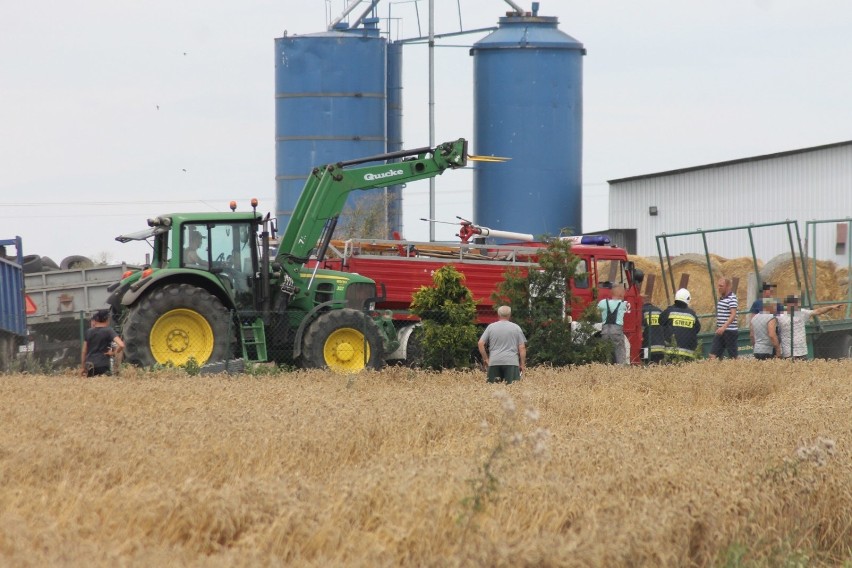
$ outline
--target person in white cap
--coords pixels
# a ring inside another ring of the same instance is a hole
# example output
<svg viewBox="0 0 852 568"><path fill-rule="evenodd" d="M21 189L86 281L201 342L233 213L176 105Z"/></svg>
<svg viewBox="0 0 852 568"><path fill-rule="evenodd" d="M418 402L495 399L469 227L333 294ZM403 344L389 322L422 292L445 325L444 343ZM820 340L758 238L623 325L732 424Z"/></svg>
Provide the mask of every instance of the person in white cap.
<svg viewBox="0 0 852 568"><path fill-rule="evenodd" d="M687 289L681 288L676 292L674 304L663 311L659 318L659 323L663 330L663 334L666 345L666 360L671 361L687 361L695 359L698 345L698 334L701 329L701 324L695 311L690 308L691 295Z"/></svg>

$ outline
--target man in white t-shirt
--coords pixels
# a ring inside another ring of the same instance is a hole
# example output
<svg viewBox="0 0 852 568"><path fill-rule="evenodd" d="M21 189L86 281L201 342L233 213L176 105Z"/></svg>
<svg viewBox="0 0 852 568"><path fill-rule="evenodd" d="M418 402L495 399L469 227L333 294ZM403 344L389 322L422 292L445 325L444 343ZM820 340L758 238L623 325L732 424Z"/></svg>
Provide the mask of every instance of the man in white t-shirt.
<svg viewBox="0 0 852 568"><path fill-rule="evenodd" d="M808 354L806 331L806 323L815 315L821 315L843 306L843 304L828 305L812 310L799 307L799 300L797 296L787 296L785 303L788 310L777 317L777 333L781 348L782 358L806 359Z"/></svg>

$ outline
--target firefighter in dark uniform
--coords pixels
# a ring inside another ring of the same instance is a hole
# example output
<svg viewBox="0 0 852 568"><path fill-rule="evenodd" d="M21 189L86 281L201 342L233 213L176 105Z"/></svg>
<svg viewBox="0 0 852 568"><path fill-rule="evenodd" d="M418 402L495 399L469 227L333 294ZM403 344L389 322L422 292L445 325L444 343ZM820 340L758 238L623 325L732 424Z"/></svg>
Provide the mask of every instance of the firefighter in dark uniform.
<svg viewBox="0 0 852 568"><path fill-rule="evenodd" d="M696 312L689 307L691 296L688 290L681 288L676 292L674 304L662 312L659 317L659 323L662 329L665 346L665 357L667 361L674 362L695 360L698 343L697 336L701 329L701 325Z"/></svg>
<svg viewBox="0 0 852 568"><path fill-rule="evenodd" d="M643 314L643 346L646 350L647 363L659 363L664 359L665 344L662 327L660 325L659 318L662 310L653 304L648 296L645 296L642 312Z"/></svg>

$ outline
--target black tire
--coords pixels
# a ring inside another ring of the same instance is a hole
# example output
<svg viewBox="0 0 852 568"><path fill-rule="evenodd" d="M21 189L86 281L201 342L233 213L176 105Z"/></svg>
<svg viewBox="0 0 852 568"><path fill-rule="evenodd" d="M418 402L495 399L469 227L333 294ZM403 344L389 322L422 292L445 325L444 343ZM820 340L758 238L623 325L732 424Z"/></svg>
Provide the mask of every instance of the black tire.
<svg viewBox="0 0 852 568"><path fill-rule="evenodd" d="M22 260L22 269L25 274L41 272L43 267L41 257L38 255L25 255Z"/></svg>
<svg viewBox="0 0 852 568"><path fill-rule="evenodd" d="M424 359L424 338L425 332L421 325L417 325L412 331L408 338L408 342L406 350L406 357L404 361L405 366L411 368L422 368Z"/></svg>
<svg viewBox="0 0 852 568"><path fill-rule="evenodd" d="M126 360L137 365L148 366L171 363L178 366L186 363L190 357L194 357L198 365L224 360L232 356L234 335L230 314L217 297L205 290L188 284L167 284L150 292L130 309L124 321L123 334L126 345Z"/></svg>
<svg viewBox="0 0 852 568"><path fill-rule="evenodd" d="M65 258L60 262L60 267L62 270L77 269L84 269L94 267L94 262L87 257L78 255L73 255Z"/></svg>
<svg viewBox="0 0 852 568"><path fill-rule="evenodd" d="M367 317L363 312L351 309L337 309L322 314L309 326L304 338L302 353L302 365L308 368L330 369L336 372L347 373L357 372L366 368L381 369L384 363L383 343L378 327L372 319ZM365 355L365 341L367 350Z"/></svg>
<svg viewBox="0 0 852 568"><path fill-rule="evenodd" d="M41 257L42 265L42 270L57 270L61 268L56 263L52 259L48 257L43 256Z"/></svg>

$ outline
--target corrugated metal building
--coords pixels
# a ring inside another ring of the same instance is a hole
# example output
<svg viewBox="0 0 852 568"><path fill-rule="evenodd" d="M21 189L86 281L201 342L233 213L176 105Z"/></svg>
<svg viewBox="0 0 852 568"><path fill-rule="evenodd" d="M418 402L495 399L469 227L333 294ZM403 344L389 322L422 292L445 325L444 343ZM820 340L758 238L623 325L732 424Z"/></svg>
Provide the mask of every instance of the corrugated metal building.
<svg viewBox="0 0 852 568"><path fill-rule="evenodd" d="M636 231L636 253L645 256L657 256L656 235L789 220L798 220L803 246L808 246L805 224L807 220L852 218L852 141L843 142L609 181L610 189L609 225L613 230ZM808 251L817 243L816 257L846 265L851 244L846 242L848 230L844 223L830 223L818 226ZM742 232L708 234L708 251L729 258L751 255L746 234ZM790 249L786 229L780 227L754 231L757 255L765 260ZM702 251L703 246L699 238L683 237L669 241L671 255Z"/></svg>

